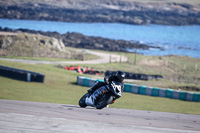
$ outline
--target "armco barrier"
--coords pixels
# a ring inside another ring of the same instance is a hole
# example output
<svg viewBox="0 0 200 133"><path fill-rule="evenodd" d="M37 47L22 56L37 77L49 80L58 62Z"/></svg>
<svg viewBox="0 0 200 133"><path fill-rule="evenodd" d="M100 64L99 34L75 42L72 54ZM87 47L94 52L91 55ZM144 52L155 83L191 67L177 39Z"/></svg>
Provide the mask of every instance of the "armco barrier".
<svg viewBox="0 0 200 133"><path fill-rule="evenodd" d="M127 92L132 92L132 85L130 84L125 84L124 91Z"/></svg>
<svg viewBox="0 0 200 133"><path fill-rule="evenodd" d="M162 89L154 87L153 89L152 87L140 86L138 85L125 83L124 92L132 93L136 94L147 95L151 96L162 97L176 99L187 101L189 101L200 102L200 94L198 93L186 92L182 91L178 91L171 89ZM88 87L92 87L95 83L96 81L100 82L104 82L103 80L99 79L85 78L87 77L78 76L77 79L77 84L80 85Z"/></svg>
<svg viewBox="0 0 200 133"><path fill-rule="evenodd" d="M147 95L151 96L152 94L152 89L154 88L150 87L146 87L146 95Z"/></svg>
<svg viewBox="0 0 200 133"><path fill-rule="evenodd" d="M159 97L165 97L166 93L166 89L159 89Z"/></svg>
<svg viewBox="0 0 200 133"><path fill-rule="evenodd" d="M200 94L198 93L194 93L193 96L193 101L198 102L200 102Z"/></svg>
<svg viewBox="0 0 200 133"><path fill-rule="evenodd" d="M138 94L138 90L140 89L138 89L139 87L139 86L134 84L130 84L132 85L131 92L131 93Z"/></svg>
<svg viewBox="0 0 200 133"><path fill-rule="evenodd" d="M186 100L187 92L179 92L179 99L182 100Z"/></svg>
<svg viewBox="0 0 200 133"><path fill-rule="evenodd" d="M167 89L166 92L165 97L169 98L173 98L173 90L171 89Z"/></svg>
<svg viewBox="0 0 200 133"><path fill-rule="evenodd" d="M146 86L139 86L139 94L145 95L146 93Z"/></svg>
<svg viewBox="0 0 200 133"><path fill-rule="evenodd" d="M152 91L152 96L159 96L159 88L153 88Z"/></svg>
<svg viewBox="0 0 200 133"><path fill-rule="evenodd" d="M94 85L96 81L96 79L90 79L89 86L90 87L94 86Z"/></svg>
<svg viewBox="0 0 200 133"><path fill-rule="evenodd" d="M30 71L19 69L9 67L3 66L0 65L0 76L4 76L5 77L14 79L23 81L34 82L44 82L44 80L45 76L43 74Z"/></svg>
<svg viewBox="0 0 200 133"><path fill-rule="evenodd" d="M173 99L179 99L180 95L179 91L173 91Z"/></svg>
<svg viewBox="0 0 200 133"><path fill-rule="evenodd" d="M90 84L89 85L90 79L91 78L84 78L83 81L83 86L89 86Z"/></svg>
<svg viewBox="0 0 200 133"><path fill-rule="evenodd" d="M77 84L79 85L83 85L83 81L84 77L82 77L78 76L77 79Z"/></svg>
<svg viewBox="0 0 200 133"><path fill-rule="evenodd" d="M186 97L186 101L192 101L193 99L193 93L189 92L187 93L185 94L187 94Z"/></svg>

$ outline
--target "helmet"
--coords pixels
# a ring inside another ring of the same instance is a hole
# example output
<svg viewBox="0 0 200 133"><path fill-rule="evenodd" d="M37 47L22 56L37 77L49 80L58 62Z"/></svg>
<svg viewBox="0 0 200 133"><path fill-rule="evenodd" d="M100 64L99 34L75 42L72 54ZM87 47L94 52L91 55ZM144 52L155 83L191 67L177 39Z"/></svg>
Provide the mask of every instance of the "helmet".
<svg viewBox="0 0 200 133"><path fill-rule="evenodd" d="M118 81L121 82L125 79L125 72L121 71L117 71L115 75L116 76Z"/></svg>

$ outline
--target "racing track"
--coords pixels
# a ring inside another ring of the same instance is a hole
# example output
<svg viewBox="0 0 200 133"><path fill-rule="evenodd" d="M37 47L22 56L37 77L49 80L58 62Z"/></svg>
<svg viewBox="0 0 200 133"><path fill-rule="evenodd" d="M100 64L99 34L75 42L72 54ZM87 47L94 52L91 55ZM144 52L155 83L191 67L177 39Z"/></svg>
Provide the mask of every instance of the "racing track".
<svg viewBox="0 0 200 133"><path fill-rule="evenodd" d="M41 133L60 133L64 132L71 133L100 133L104 132L115 133L125 133L123 132L132 133L196 133L200 133L200 115L184 114L161 112L146 111L125 109L106 108L101 110L97 110L91 107L85 108L81 108L75 105L57 104L48 103L30 102L24 101L4 100L0 100L0 133L19 133L26 132L30 133L34 132Z"/></svg>
<svg viewBox="0 0 200 133"><path fill-rule="evenodd" d="M123 132L132 133L196 133L200 133L200 115L184 114L162 112L158 112L137 110L122 109L106 108L102 110L97 110L93 108L81 108L75 105L58 104L31 102L24 101L4 100L0 100L0 133L55 133L61 133L65 132L70 133L100 133L104 132L115 133L125 133ZM87 51L93 54L100 56L100 58L96 60L84 61L59 61L55 62L51 61L38 61L30 60L14 59L10 59L0 58L2 60L6 60L32 64L60 64L64 63L69 64L87 64L108 63L110 54L95 52ZM118 60L121 58L119 55L115 55L111 55ZM123 57L122 61L127 61L127 58Z"/></svg>
<svg viewBox="0 0 200 133"><path fill-rule="evenodd" d="M19 59L2 58L0 58L0 60L4 60L17 62L31 64L100 64L109 63L110 61L110 57L112 60L112 62L119 62L119 61L123 62L127 62L128 60L128 58L127 57L115 54L104 53L95 51L85 50L85 52L95 55L99 57L100 58L92 60L78 61L45 61L35 60Z"/></svg>

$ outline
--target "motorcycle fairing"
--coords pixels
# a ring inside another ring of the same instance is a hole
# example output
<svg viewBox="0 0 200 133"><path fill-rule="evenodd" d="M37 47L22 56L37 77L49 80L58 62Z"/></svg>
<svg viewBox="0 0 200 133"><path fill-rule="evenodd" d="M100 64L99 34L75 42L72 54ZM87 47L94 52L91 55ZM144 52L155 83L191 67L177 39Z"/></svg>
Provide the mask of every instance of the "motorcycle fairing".
<svg viewBox="0 0 200 133"><path fill-rule="evenodd" d="M122 84L118 82L112 81L110 84L109 90L110 88L110 90L115 96L120 97L122 94Z"/></svg>
<svg viewBox="0 0 200 133"><path fill-rule="evenodd" d="M92 94L91 96L87 97L86 96L85 103L89 106L93 106L94 104L94 99Z"/></svg>
<svg viewBox="0 0 200 133"><path fill-rule="evenodd" d="M89 106L95 106L95 99L96 101L97 97L100 97L103 93L107 92L107 90L105 86L103 86L101 87L94 92L91 96L87 97L86 98L85 103Z"/></svg>

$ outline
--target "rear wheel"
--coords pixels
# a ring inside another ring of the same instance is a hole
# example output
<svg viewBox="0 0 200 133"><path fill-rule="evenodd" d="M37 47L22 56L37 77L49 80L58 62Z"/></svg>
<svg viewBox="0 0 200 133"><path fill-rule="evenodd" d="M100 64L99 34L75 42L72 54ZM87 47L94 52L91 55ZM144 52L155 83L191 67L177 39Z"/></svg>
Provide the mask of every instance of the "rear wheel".
<svg viewBox="0 0 200 133"><path fill-rule="evenodd" d="M83 95L79 101L79 106L83 108L85 108L87 106L85 102L86 97L89 95L88 93L84 95L84 97Z"/></svg>
<svg viewBox="0 0 200 133"><path fill-rule="evenodd" d="M112 102L113 98L113 96L109 94L108 95L104 95L101 99L96 102L96 109L101 109L105 107Z"/></svg>

